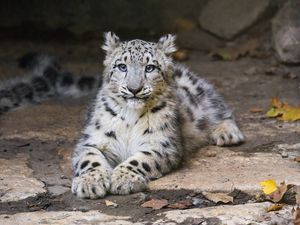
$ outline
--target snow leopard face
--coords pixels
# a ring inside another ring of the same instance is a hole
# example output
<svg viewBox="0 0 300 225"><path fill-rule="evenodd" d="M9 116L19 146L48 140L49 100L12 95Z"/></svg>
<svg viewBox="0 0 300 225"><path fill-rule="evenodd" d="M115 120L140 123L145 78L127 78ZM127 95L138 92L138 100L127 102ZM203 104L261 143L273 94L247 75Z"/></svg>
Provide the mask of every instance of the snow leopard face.
<svg viewBox="0 0 300 225"><path fill-rule="evenodd" d="M106 57L104 63L105 68L104 75L107 86L112 95L122 101L130 107L137 108L143 107L148 100L163 93L170 81L170 77L172 73L172 60L168 55L176 50L174 42L175 41L175 37L171 35L163 36L157 43L142 41L144 40L136 40L121 42L119 38L114 34L109 32L105 34L105 42L102 47L106 52Z"/></svg>

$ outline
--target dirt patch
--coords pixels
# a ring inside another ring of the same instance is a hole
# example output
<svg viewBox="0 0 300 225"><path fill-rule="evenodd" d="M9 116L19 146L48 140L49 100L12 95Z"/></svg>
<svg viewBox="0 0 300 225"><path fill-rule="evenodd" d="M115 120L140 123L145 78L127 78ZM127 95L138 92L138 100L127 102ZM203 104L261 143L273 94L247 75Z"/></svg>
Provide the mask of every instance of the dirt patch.
<svg viewBox="0 0 300 225"><path fill-rule="evenodd" d="M86 212L92 210L97 210L102 213L119 216L128 216L132 217L134 221L144 220L146 221L157 220L162 212L173 210L169 208L165 208L158 210L154 210L150 208L145 208L141 207L142 203L150 199L167 199L170 204L183 200L189 200L194 203L188 208L201 208L219 205L223 205L214 203L206 199L201 193L197 193L187 190L178 190L174 191L160 190L159 191L149 192L145 192L124 196L108 196L104 199L95 200L79 199L74 196L69 192L59 196L54 196L47 193L16 202L0 203L0 214L13 214L21 212L28 212L45 210L48 211L79 211ZM242 204L248 202L248 196L243 198L239 198L234 204ZM117 204L117 207L110 206L106 206L105 200L111 201Z"/></svg>

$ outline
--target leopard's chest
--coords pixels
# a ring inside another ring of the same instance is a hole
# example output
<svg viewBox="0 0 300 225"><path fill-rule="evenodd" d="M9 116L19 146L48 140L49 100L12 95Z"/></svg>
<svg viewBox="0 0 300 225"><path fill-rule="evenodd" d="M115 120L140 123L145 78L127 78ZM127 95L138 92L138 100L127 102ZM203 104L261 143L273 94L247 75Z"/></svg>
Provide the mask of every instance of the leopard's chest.
<svg viewBox="0 0 300 225"><path fill-rule="evenodd" d="M105 125L107 132L113 131L115 133L115 137L111 138L107 138L107 143L110 149L114 150L115 154L119 155L122 161L126 159L135 153L135 152L143 150L149 143L153 143L158 140L159 140L161 123L163 125L163 119L161 115L154 115L145 113L142 117L140 115L136 116L133 115L121 116L115 118L107 119Z"/></svg>
<svg viewBox="0 0 300 225"><path fill-rule="evenodd" d="M127 115L119 114L117 116L113 117L107 114L102 116L102 133L99 133L98 138L104 138L104 145L111 149L115 155L118 155L121 161L122 161L132 155L138 148L141 144L147 140L147 137L143 133L147 128L147 122L139 119L139 117L131 114Z"/></svg>

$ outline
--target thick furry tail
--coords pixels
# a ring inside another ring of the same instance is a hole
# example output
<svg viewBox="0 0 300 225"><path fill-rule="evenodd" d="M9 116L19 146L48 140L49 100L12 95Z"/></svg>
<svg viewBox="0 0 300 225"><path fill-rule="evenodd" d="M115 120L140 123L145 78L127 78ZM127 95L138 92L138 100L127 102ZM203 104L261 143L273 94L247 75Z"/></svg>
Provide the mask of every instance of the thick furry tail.
<svg viewBox="0 0 300 225"><path fill-rule="evenodd" d="M11 80L1 81L0 88L0 114L11 110L21 106L39 102L50 98L63 96L78 97L94 94L102 84L102 79L101 75L91 76L78 76L61 70L59 65L54 57L43 54L29 53L19 59L19 66L26 71L25 75Z"/></svg>

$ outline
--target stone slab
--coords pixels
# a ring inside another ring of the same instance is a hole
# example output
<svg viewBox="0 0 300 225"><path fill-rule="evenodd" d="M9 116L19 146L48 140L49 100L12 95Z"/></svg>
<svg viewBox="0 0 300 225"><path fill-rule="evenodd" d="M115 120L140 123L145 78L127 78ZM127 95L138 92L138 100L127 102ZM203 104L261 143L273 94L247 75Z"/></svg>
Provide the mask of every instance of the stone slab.
<svg viewBox="0 0 300 225"><path fill-rule="evenodd" d="M107 215L94 210L87 212L70 211L72 212L63 211L55 212L56 211L48 212L38 212L20 213L13 215L0 215L0 224L3 225L37 225L44 224L67 225L71 224L84 225L130 225L135 224L128 221L131 217L127 217L113 216ZM135 225L139 225L136 222Z"/></svg>
<svg viewBox="0 0 300 225"><path fill-rule="evenodd" d="M282 210L275 212L267 213L266 208L272 204L270 203L250 203L243 205L237 205L233 206L227 205L199 209L199 208L187 210L178 210L170 211L163 213L165 215L165 219L159 220L154 223L155 225L162 224L166 224L167 221L173 221L176 223L167 223L170 224L203 224L238 225L271 225L275 224L286 225L292 225L292 206L287 206Z"/></svg>
<svg viewBox="0 0 300 225"><path fill-rule="evenodd" d="M0 158L0 202L16 201L37 195L37 194L46 192L46 190L43 183L32 176L33 171L27 165L29 157L27 154L17 154L15 158L10 160Z"/></svg>
<svg viewBox="0 0 300 225"><path fill-rule="evenodd" d="M172 210L161 213L150 219L152 224L158 225L163 224L173 225L180 224L202 224L235 225L244 225L248 224L257 225L271 225L275 224L286 225L292 225L292 206L285 206L281 211L267 213L265 209L271 205L271 203L264 202L266 203L250 203L243 205L223 205L214 207L190 209L186 210ZM90 212L72 211L56 211L46 212L46 211L19 213L12 215L0 215L0 225L29 225L48 224L63 225L67 224L98 225L135 225L150 224L150 221L146 219L138 220L141 222L131 222L132 218L128 216L118 216L108 215L95 210L88 211Z"/></svg>
<svg viewBox="0 0 300 225"><path fill-rule="evenodd" d="M228 149L210 146L201 149L194 155L184 163L184 167L172 173L150 183L150 188L153 190L166 189L186 189L204 191L222 191L229 192L236 188L248 192L254 193L260 190L259 182L269 179L274 179L278 182L285 181L290 184L300 184L300 164L295 162L290 159L283 159L280 154L274 153L257 153L233 152Z"/></svg>
<svg viewBox="0 0 300 225"><path fill-rule="evenodd" d="M238 0L240 1L232 0L210 0L201 12L199 19L200 25L206 30L222 38L227 39L231 39L240 33L247 28L254 24L257 20L261 18L270 6L270 0Z"/></svg>
<svg viewBox="0 0 300 225"><path fill-rule="evenodd" d="M280 10L275 17L272 22L272 28L273 44L279 58L282 62L289 63L300 63L300 50L299 46L300 40L300 16L299 12L300 2L297 0L289 0Z"/></svg>
<svg viewBox="0 0 300 225"><path fill-rule="evenodd" d="M195 50L205 50L205 51L214 49L219 47L223 45L223 42L217 38L200 29L195 29L191 30L177 31L177 42L179 47L181 48L185 48Z"/></svg>

